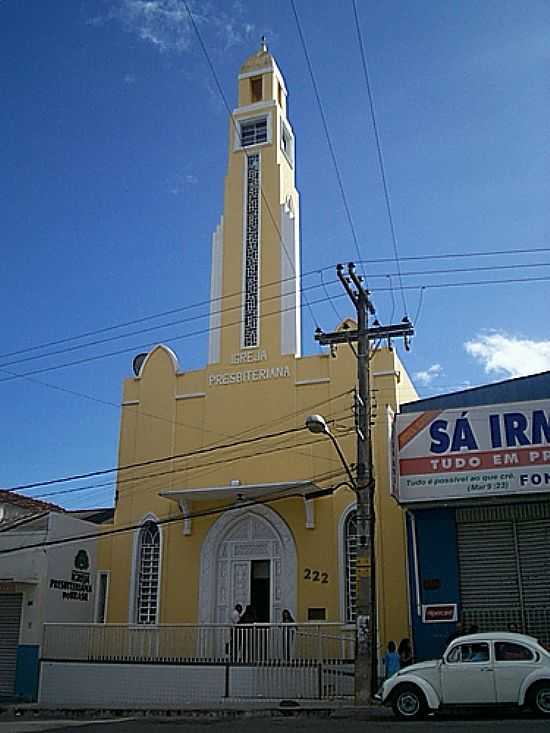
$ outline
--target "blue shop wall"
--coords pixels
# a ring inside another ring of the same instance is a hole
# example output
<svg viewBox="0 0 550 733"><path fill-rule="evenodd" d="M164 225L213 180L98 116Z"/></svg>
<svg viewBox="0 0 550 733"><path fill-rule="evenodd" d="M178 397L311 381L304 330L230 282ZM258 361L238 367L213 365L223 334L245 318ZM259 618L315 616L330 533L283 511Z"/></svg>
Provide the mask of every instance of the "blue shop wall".
<svg viewBox="0 0 550 733"><path fill-rule="evenodd" d="M456 629L456 622L448 623L422 623L421 605L426 604L457 604L460 618L460 601L455 512L453 509L425 509L408 512L407 528L408 540L409 580L412 628L415 656L418 661L440 657L445 648L448 637ZM413 534L415 526L418 572L418 597L417 594ZM420 608L416 606L419 595ZM410 518L414 514L414 524Z"/></svg>
<svg viewBox="0 0 550 733"><path fill-rule="evenodd" d="M30 701L36 701L38 693L39 661L39 645L19 645L17 649L15 695Z"/></svg>

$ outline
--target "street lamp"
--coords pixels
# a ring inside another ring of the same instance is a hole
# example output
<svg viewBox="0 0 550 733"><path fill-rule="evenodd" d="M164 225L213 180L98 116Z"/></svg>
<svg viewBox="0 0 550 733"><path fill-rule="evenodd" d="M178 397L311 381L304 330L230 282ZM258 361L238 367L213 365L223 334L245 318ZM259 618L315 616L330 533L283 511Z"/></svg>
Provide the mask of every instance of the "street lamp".
<svg viewBox="0 0 550 733"><path fill-rule="evenodd" d="M320 415L316 414L307 417L305 423L306 426L309 431L314 434L324 434L328 436L332 442L345 469L352 486L354 490L357 490L357 486L349 465L344 455L338 442L329 427L324 417Z"/></svg>
<svg viewBox="0 0 550 733"><path fill-rule="evenodd" d="M335 437L330 430L325 419L320 415L310 415L305 422L307 429L314 434L325 434L330 438L345 469L357 498L357 514L358 542L356 566L357 570L357 604L355 674L355 703L360 704L367 703L374 692L376 677L376 657L374 643L376 636L375 628L376 622L376 593L374 575L374 524L372 482L365 483L365 465L361 466L360 459L358 465L358 479L354 478L349 465ZM367 458L369 475L372 475L370 445L365 446L365 437L360 435L358 439L358 459ZM365 495L370 485L371 496Z"/></svg>

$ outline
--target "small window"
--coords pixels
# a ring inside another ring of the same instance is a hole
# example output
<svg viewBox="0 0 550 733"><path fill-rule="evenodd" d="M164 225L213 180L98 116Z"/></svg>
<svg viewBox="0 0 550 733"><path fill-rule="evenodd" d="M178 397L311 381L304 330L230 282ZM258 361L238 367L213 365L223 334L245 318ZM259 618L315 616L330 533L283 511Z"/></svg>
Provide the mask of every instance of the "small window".
<svg viewBox="0 0 550 733"><path fill-rule="evenodd" d="M455 663L459 662L464 663L489 662L489 647L487 643L475 643L473 644L462 644L455 647L450 653L447 658L447 662L451 663Z"/></svg>
<svg viewBox="0 0 550 733"><path fill-rule="evenodd" d="M519 644L507 642L497 642L495 645L495 659L498 661L531 661L535 658L533 653L530 649Z"/></svg>
<svg viewBox="0 0 550 733"><path fill-rule="evenodd" d="M261 101L263 98L263 91L262 76L251 78L250 82L251 102L254 103Z"/></svg>
<svg viewBox="0 0 550 733"><path fill-rule="evenodd" d="M246 147L267 142L267 117L246 121L240 124L241 147Z"/></svg>
<svg viewBox="0 0 550 733"><path fill-rule="evenodd" d="M290 132L284 123L281 123L281 148L288 160L292 166L293 160L293 141L292 136Z"/></svg>
<svg viewBox="0 0 550 733"><path fill-rule="evenodd" d="M318 608L308 607L308 621L326 621L326 608Z"/></svg>
<svg viewBox="0 0 550 733"><path fill-rule="evenodd" d="M277 83L278 87L278 100L279 106L283 107L282 98L282 88L280 82Z"/></svg>
<svg viewBox="0 0 550 733"><path fill-rule="evenodd" d="M96 582L96 604L95 623L105 623L106 618L109 572L98 572Z"/></svg>

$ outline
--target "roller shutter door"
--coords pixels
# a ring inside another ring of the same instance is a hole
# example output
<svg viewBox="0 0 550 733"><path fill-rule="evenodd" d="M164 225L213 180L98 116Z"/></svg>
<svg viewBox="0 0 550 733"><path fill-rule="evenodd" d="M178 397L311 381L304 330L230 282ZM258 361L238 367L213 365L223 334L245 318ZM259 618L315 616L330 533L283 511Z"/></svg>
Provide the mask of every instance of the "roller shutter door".
<svg viewBox="0 0 550 733"><path fill-rule="evenodd" d="M482 631L507 630L509 623L516 623L518 628L550 644L550 502L509 505L462 509L457 511L457 535L461 599L466 625L477 624Z"/></svg>
<svg viewBox="0 0 550 733"><path fill-rule="evenodd" d="M22 601L22 594L6 594L0 593L0 695L10 696L14 694L15 682L17 648L19 640L19 636Z"/></svg>
<svg viewBox="0 0 550 733"><path fill-rule="evenodd" d="M520 568L527 631L537 638L550 642L549 634L550 624L550 519L518 523L517 529L518 533Z"/></svg>

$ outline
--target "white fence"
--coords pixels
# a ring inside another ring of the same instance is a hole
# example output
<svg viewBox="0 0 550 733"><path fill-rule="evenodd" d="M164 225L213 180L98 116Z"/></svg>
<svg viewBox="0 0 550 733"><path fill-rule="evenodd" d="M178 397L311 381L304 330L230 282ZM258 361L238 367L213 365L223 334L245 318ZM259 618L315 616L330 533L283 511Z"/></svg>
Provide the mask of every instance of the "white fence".
<svg viewBox="0 0 550 733"><path fill-rule="evenodd" d="M187 624L150 626L117 624L45 624L41 658L49 661L142 662L201 664L208 663L262 665L274 665L299 661L316 664L325 663L349 662L354 659L355 631L339 624L327 623L310 624L198 625Z"/></svg>
<svg viewBox="0 0 550 733"><path fill-rule="evenodd" d="M347 697L353 693L354 630L333 623L310 624L198 625L169 625L147 626L107 624L45 624L43 637L39 701L46 706L83 706L125 708L177 708L183 704L215 702L230 699L327 699Z"/></svg>

